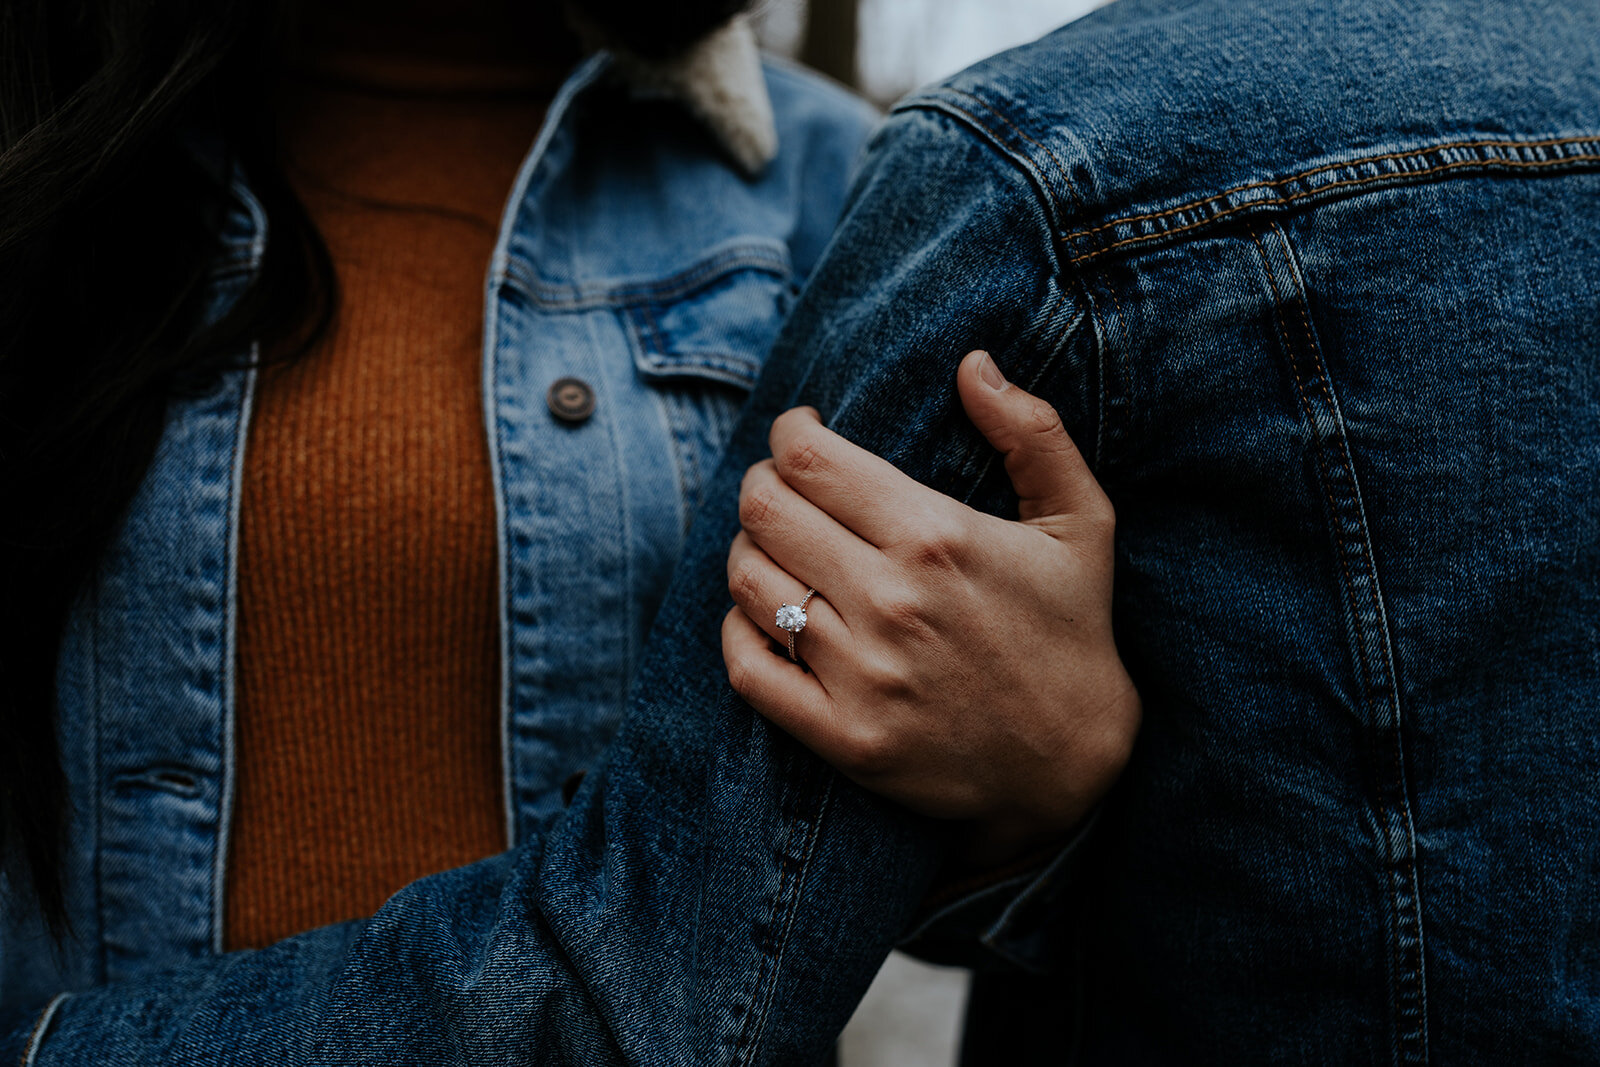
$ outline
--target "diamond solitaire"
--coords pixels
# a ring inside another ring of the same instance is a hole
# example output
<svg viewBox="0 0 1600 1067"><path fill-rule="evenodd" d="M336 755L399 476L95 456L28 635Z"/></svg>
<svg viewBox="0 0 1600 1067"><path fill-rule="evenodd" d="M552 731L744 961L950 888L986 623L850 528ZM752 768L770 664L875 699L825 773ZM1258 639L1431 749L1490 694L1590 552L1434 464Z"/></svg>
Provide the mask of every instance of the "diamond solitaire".
<svg viewBox="0 0 1600 1067"><path fill-rule="evenodd" d="M801 662L796 652L795 637L806 626L807 618L805 607L816 593L815 589L810 589L798 605L782 604L777 611L775 621L777 627L788 632L787 650L790 659L797 664Z"/></svg>
<svg viewBox="0 0 1600 1067"><path fill-rule="evenodd" d="M803 607L789 604L782 604L776 612L776 624L778 628L796 634L806 626L807 616Z"/></svg>

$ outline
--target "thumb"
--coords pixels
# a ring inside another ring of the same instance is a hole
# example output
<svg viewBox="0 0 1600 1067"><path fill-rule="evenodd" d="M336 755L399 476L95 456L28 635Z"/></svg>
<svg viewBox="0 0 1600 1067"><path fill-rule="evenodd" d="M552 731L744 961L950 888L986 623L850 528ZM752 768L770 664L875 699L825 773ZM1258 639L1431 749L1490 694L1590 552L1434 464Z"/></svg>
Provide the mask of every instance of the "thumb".
<svg viewBox="0 0 1600 1067"><path fill-rule="evenodd" d="M1009 383L989 354L980 350L969 353L958 369L957 386L967 415L979 431L1004 456L1005 468L1020 499L1020 518L1027 521L1110 506L1051 404Z"/></svg>

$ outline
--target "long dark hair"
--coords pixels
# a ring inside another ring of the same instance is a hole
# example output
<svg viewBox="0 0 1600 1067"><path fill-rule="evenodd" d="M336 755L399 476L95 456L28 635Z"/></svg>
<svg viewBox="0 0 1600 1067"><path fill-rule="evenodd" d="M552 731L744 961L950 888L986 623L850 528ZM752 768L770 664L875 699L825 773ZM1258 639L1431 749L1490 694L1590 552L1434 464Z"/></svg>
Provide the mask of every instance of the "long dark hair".
<svg viewBox="0 0 1600 1067"><path fill-rule="evenodd" d="M259 339L261 350L289 359L305 351L331 319L335 278L326 251L278 166L270 102L274 78L290 39L295 0L6 0L0 7L0 503L0 869L14 904L30 890L53 933L66 928L62 860L67 795L53 721L57 649L70 607L86 583L150 463L173 391L221 370L222 361ZM266 212L270 237L262 267L250 288L220 321L197 331L206 276L229 203L228 174L240 170ZM643 54L661 55L694 39L744 7L744 0L660 4L638 0L586 0L576 6L612 40ZM191 149L197 135L222 145L221 167L205 164Z"/></svg>

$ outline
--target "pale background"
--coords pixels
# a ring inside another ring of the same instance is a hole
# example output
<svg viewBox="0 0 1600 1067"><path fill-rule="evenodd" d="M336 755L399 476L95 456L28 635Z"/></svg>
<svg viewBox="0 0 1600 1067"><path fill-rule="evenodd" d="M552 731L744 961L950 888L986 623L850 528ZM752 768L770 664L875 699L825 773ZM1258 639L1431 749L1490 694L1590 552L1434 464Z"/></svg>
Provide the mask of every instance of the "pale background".
<svg viewBox="0 0 1600 1067"><path fill-rule="evenodd" d="M884 105L918 86L953 73L990 54L1026 42L1084 14L1108 0L757 0L754 10L759 35L768 49L799 59L856 88Z"/></svg>
<svg viewBox="0 0 1600 1067"><path fill-rule="evenodd" d="M804 61L885 105L921 84L949 75L992 53L1029 41L1097 7L1105 0L763 0L755 9L757 29L766 48ZM840 1067L942 1067L955 1064L968 976L959 969L930 967L897 953L887 962L840 1041Z"/></svg>

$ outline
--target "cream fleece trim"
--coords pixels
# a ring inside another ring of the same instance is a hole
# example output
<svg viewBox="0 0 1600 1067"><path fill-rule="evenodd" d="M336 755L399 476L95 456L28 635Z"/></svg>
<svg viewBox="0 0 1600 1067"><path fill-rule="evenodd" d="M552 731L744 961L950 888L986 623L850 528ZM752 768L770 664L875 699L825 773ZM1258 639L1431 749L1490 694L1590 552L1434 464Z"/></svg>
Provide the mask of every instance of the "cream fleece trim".
<svg viewBox="0 0 1600 1067"><path fill-rule="evenodd" d="M777 155L778 141L774 116L764 77L757 40L749 21L741 14L676 56L665 60L645 59L613 47L617 72L640 94L667 96L681 101L710 131L749 177L757 175Z"/></svg>

